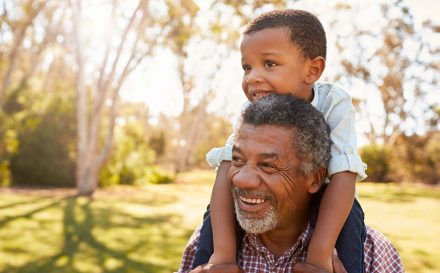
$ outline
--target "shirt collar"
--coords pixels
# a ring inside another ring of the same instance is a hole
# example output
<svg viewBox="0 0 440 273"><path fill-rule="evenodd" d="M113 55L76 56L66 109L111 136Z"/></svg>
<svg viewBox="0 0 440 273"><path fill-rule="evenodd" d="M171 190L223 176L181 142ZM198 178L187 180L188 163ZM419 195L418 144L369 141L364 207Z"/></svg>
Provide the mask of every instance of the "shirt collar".
<svg viewBox="0 0 440 273"><path fill-rule="evenodd" d="M318 83L314 83L312 87L313 97L312 101L311 103L314 108L317 108L319 100L318 95L319 97L319 93L317 92L316 91L318 87Z"/></svg>
<svg viewBox="0 0 440 273"><path fill-rule="evenodd" d="M298 256L303 254L307 249L313 230L312 226L309 222L305 230L299 237L296 243L289 249L279 258L283 260L288 259L293 256ZM264 244L263 244L258 235L254 234L249 234L247 233L244 238L243 243L243 248L247 248L252 251L259 253L265 256L274 262L274 256Z"/></svg>

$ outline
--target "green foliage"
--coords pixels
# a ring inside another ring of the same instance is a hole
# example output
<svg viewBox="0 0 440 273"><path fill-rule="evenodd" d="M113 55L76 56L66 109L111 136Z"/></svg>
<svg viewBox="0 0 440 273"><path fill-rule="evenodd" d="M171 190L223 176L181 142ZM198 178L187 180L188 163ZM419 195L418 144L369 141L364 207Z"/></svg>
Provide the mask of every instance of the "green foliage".
<svg viewBox="0 0 440 273"><path fill-rule="evenodd" d="M9 168L9 161L5 159L1 159L0 162L0 186L10 186L11 176Z"/></svg>
<svg viewBox="0 0 440 273"><path fill-rule="evenodd" d="M28 90L29 90L27 86L27 80L23 79L20 83L18 87L14 89L11 93L7 98L3 106L4 111L5 113L10 115L17 112L21 111L25 108L25 104L23 101L24 96L22 95Z"/></svg>
<svg viewBox="0 0 440 273"><path fill-rule="evenodd" d="M368 177L365 181L384 182L392 181L397 182L405 182L409 181L414 182L430 184L440 184L440 132L431 132L423 136L408 136L400 135L392 146L388 146L372 144L361 148L360 153L362 159L368 166L367 172Z"/></svg>
<svg viewBox="0 0 440 273"><path fill-rule="evenodd" d="M70 99L54 98L43 115L33 114L28 115L23 127L18 133L18 138L19 146L16 154L11 158L10 167L13 185L25 185L46 186L69 187L74 186L75 182L75 163L73 154L75 139L75 121L74 108Z"/></svg>
<svg viewBox="0 0 440 273"><path fill-rule="evenodd" d="M223 117L213 114L208 115L208 122L204 128L203 133L198 144L196 151L195 158L194 162L196 166L205 167L207 166L205 156L208 151L215 147L223 147L225 144L228 137L232 132L232 127L231 123Z"/></svg>
<svg viewBox="0 0 440 273"><path fill-rule="evenodd" d="M114 145L113 150L109 159L102 169L100 176L100 186L106 186L122 184L129 185L139 184L141 181L146 179L146 172L147 166L151 165L155 158L155 153L149 146L142 127L138 121L127 123L123 126L116 127Z"/></svg>
<svg viewBox="0 0 440 273"><path fill-rule="evenodd" d="M400 176L402 180L408 181L412 181L431 184L440 184L440 132L431 132L423 136L400 136L397 140L394 146L395 160L393 160L397 166L395 167L396 173Z"/></svg>
<svg viewBox="0 0 440 273"><path fill-rule="evenodd" d="M10 176L9 165L10 153L7 151L11 150L8 144L8 131L10 131L9 135L16 136L12 133L15 133L15 131L9 130L8 121L7 117L4 112L0 108L0 186L6 186L10 184Z"/></svg>
<svg viewBox="0 0 440 273"><path fill-rule="evenodd" d="M155 184L167 184L172 183L174 182L174 178L172 174L172 173L163 170L156 166L152 166L152 167L147 168L146 174L146 178L148 182L148 183Z"/></svg>
<svg viewBox="0 0 440 273"><path fill-rule="evenodd" d="M387 182L391 181L390 173L391 167L391 149L383 145L375 144L371 144L361 148L359 152L362 159L368 166L367 173L368 176L365 181L382 182Z"/></svg>
<svg viewBox="0 0 440 273"><path fill-rule="evenodd" d="M162 130L158 132L155 132L152 136L149 141L149 146L155 151L156 155L158 158L164 155L166 148L166 141L164 132Z"/></svg>

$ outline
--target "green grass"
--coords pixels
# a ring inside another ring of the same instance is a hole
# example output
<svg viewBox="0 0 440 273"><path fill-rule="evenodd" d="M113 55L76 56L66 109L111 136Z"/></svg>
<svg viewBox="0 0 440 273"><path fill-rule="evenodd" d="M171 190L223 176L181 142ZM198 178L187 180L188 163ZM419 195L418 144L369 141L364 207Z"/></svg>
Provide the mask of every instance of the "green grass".
<svg viewBox="0 0 440 273"><path fill-rule="evenodd" d="M365 219L367 224L379 230L387 236L398 249L402 258L406 271L411 272L429 273L440 272L440 228L440 188L425 187L410 185L401 186L382 184L360 183L360 196L359 198L365 212Z"/></svg>
<svg viewBox="0 0 440 273"><path fill-rule="evenodd" d="M80 273L102 273L172 272L178 268L183 250L192 231L200 222L210 195L213 178L213 171L198 171L182 175L178 183L165 185L149 185L141 188L117 187L98 191L93 199L73 197L72 191L24 190L0 190L0 273ZM437 251L440 247L440 189L412 186L399 187L394 185L372 184L360 184L360 200L364 208L367 223L385 233L400 251L407 272L440 272L440 255Z"/></svg>

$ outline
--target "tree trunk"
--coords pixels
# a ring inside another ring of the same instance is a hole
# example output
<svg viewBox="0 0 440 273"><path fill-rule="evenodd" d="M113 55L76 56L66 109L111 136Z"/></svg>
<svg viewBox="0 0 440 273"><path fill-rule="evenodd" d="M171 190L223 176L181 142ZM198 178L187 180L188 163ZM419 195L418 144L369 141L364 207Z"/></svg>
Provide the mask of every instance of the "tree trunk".
<svg viewBox="0 0 440 273"><path fill-rule="evenodd" d="M104 56L103 64L99 70L99 76L97 82L91 88L95 87L92 97L91 106L88 100L84 79L84 71L83 46L81 36L81 0L77 0L74 15L74 21L76 41L77 79L76 87L77 91L77 106L78 138L77 148L78 152L77 159L77 189L79 195L91 196L98 187L99 175L101 168L109 154L113 139L113 132L117 109L120 88L130 72L140 63L139 59L136 63L135 56L139 51L138 43L146 26L147 22L148 0L142 0L129 19L127 24L123 32L114 57L110 58L111 43L107 44L106 54ZM124 49L127 45L127 37L131 31L135 31L137 36L130 49L130 58L122 64L121 59ZM102 146L100 141L100 136L103 120L107 118L108 113L109 123L105 142ZM156 42L153 41L147 53L149 55ZM107 110L106 101L110 99L112 103ZM121 67L123 68L120 76L116 73ZM116 10L116 1L113 1L113 9ZM107 67L111 67L110 71L106 70Z"/></svg>

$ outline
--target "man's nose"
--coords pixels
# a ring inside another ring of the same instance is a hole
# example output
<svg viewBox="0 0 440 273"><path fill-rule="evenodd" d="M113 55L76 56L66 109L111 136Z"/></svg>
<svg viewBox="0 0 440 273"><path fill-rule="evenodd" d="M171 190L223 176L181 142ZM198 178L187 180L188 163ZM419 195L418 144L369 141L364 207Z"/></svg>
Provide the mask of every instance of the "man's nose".
<svg viewBox="0 0 440 273"><path fill-rule="evenodd" d="M253 167L247 166L243 166L232 178L232 183L239 188L244 189L254 189L260 186L261 182L261 178Z"/></svg>

